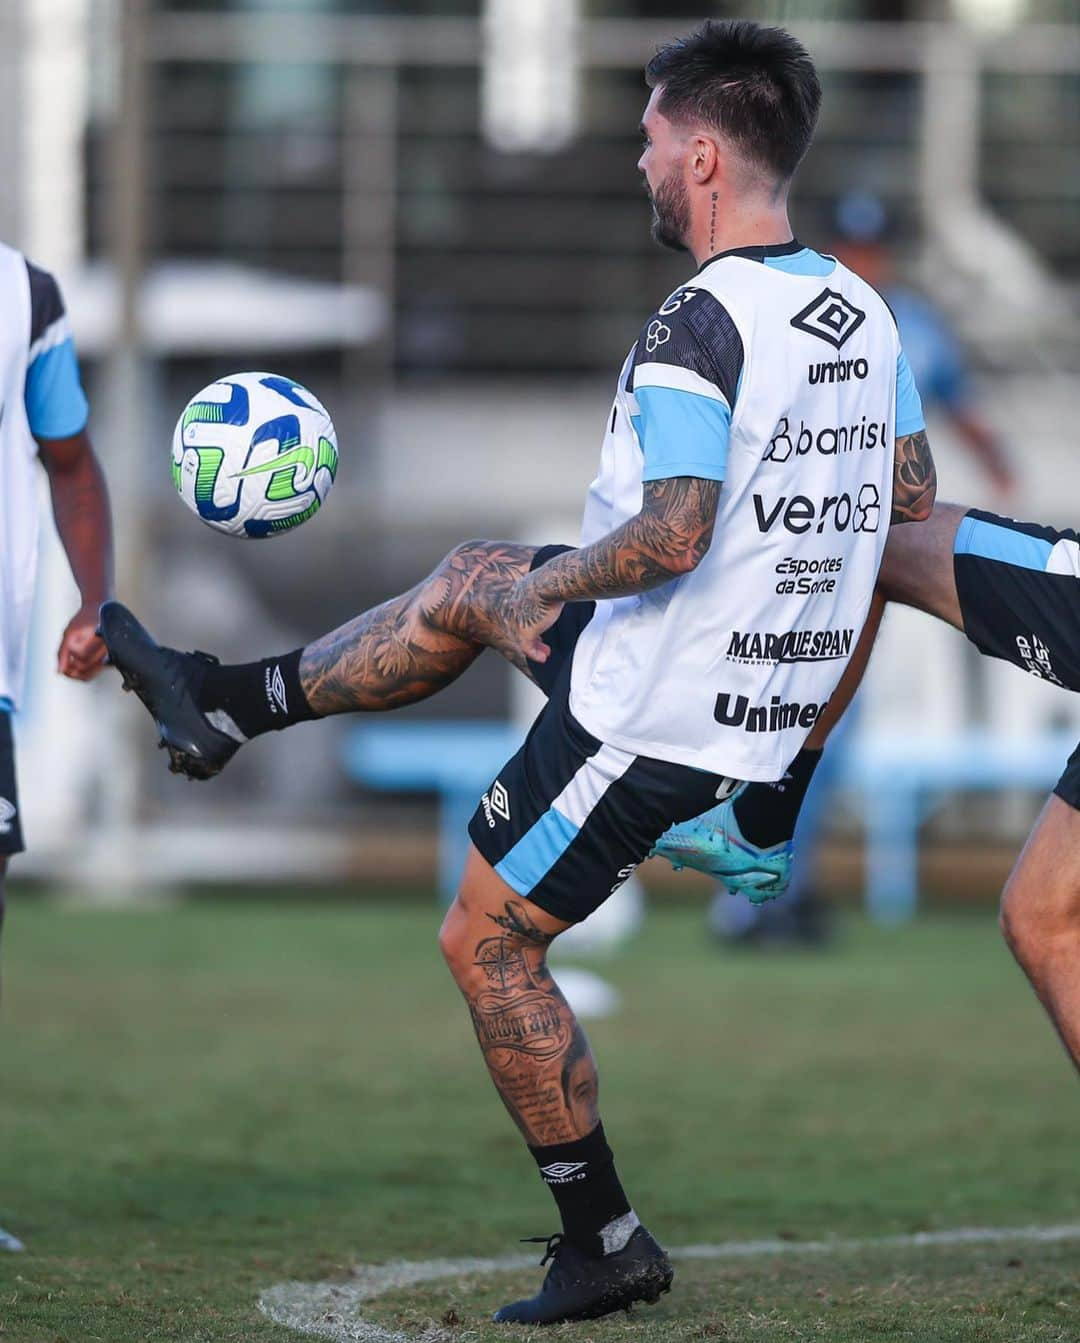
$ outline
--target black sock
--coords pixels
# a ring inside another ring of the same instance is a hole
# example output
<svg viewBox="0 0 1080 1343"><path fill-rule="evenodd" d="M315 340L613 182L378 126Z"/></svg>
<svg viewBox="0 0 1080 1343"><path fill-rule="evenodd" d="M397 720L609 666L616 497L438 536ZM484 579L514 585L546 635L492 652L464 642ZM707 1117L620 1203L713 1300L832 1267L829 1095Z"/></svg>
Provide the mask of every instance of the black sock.
<svg viewBox="0 0 1080 1343"><path fill-rule="evenodd" d="M606 1140L601 1123L589 1135L576 1141L530 1149L559 1209L566 1239L588 1254L598 1257L621 1250L638 1224L615 1170L613 1155Z"/></svg>
<svg viewBox="0 0 1080 1343"><path fill-rule="evenodd" d="M247 664L209 665L195 696L199 707L219 729L234 737L238 732L245 739L319 717L309 706L300 682L299 665L302 650L298 649L283 656Z"/></svg>
<svg viewBox="0 0 1080 1343"><path fill-rule="evenodd" d="M790 765L783 779L769 783L749 783L733 804L734 815L744 838L763 848L791 839L794 834L800 808L823 751L804 748Z"/></svg>

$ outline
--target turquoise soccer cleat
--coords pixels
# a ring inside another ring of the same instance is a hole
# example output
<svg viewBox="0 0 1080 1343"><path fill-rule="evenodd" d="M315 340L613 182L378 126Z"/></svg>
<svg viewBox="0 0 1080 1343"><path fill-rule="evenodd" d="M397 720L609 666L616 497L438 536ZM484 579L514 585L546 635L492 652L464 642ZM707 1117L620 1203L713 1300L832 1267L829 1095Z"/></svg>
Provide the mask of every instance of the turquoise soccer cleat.
<svg viewBox="0 0 1080 1343"><path fill-rule="evenodd" d="M731 892L744 895L755 905L783 896L789 885L794 849L792 841L787 840L765 848L754 845L741 834L733 809L733 798L697 817L672 827L660 838L650 854L667 859L676 871L688 867L701 871L723 882Z"/></svg>

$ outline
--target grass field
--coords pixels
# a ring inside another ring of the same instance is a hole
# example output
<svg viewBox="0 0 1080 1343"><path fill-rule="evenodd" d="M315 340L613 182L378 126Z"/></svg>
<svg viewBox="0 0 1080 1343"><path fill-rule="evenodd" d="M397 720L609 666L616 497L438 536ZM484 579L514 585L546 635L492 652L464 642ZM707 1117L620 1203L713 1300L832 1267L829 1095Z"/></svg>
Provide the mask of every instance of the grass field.
<svg viewBox="0 0 1080 1343"><path fill-rule="evenodd" d="M0 1255L0 1338L5 1342L300 1339L258 1312L259 1293L284 1280L349 1282L355 1264L520 1253L517 1237L556 1230L554 1210L486 1078L461 1005L435 951L436 910L426 905L335 906L295 903L195 904L152 913L72 912L16 900L6 931L0 1115L0 1223L27 1241L26 1255ZM716 954L704 940L698 915L684 909L654 915L644 935L603 969L625 995L623 1014L590 1030L601 1065L606 1124L636 1208L666 1245L781 1237L789 1254L681 1263L675 1291L654 1310L554 1333L585 1340L940 1340L1017 1343L1080 1339L1080 1242L804 1252L799 1244L828 1237L881 1237L942 1228L1080 1223L1080 1103L1073 1074L987 915L928 918L892 934L853 921L836 950L807 955ZM364 1307L370 1318L417 1335L439 1320L444 1335L473 1343L509 1336L486 1323L487 1311L540 1276L520 1269L397 1289Z"/></svg>

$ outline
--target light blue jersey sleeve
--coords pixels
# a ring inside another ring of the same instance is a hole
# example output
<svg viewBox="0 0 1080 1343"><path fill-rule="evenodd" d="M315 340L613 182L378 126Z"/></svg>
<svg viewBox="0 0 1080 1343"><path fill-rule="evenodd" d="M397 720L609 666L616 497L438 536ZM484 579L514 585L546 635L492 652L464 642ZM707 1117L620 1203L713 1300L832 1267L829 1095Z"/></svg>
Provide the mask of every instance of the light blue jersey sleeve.
<svg viewBox="0 0 1080 1343"><path fill-rule="evenodd" d="M925 429L926 425L921 399L911 369L902 349L897 360L896 407L895 437L903 437Z"/></svg>
<svg viewBox="0 0 1080 1343"><path fill-rule="evenodd" d="M81 384L78 361L60 291L52 275L28 262L31 300L31 325L29 358L25 387L25 404L31 432L37 439L59 439L75 435L86 427L88 416L88 403Z"/></svg>
<svg viewBox="0 0 1080 1343"><path fill-rule="evenodd" d="M679 476L691 476L723 482L726 475L731 416L731 410L721 398L671 387L648 386L637 388L636 396L640 412L636 426L644 457L643 482Z"/></svg>
<svg viewBox="0 0 1080 1343"><path fill-rule="evenodd" d="M743 368L743 348L741 338L724 306L708 291L686 287L672 295L643 328L636 350L632 378L632 392L637 404L634 425L643 454L643 482L685 475L722 482L726 475L732 413Z"/></svg>

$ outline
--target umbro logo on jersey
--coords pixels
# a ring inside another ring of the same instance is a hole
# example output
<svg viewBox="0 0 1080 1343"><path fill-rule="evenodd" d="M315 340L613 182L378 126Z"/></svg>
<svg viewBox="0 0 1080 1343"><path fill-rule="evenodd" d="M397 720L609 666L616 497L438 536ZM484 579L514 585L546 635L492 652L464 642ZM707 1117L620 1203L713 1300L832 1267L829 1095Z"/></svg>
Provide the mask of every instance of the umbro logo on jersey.
<svg viewBox="0 0 1080 1343"><path fill-rule="evenodd" d="M0 834L7 834L11 832L12 827L12 823L17 814L17 809L14 804L5 798L0 797Z"/></svg>
<svg viewBox="0 0 1080 1343"><path fill-rule="evenodd" d="M811 364L808 369L808 378L810 385L829 384L854 380L865 380L869 374L869 363L864 357Z"/></svg>
<svg viewBox="0 0 1080 1343"><path fill-rule="evenodd" d="M847 492L836 495L826 495L819 503L805 495L781 496L772 506L767 506L762 495L755 493L753 497L756 520L760 532L767 535L777 524L790 533L801 535L814 530L819 534L828 531L877 533L880 522L880 495L875 484L862 485L855 499Z"/></svg>
<svg viewBox="0 0 1080 1343"><path fill-rule="evenodd" d="M508 792L500 780L496 780L490 791L482 796L481 803L489 828L494 829L496 825L496 816L507 822L510 820L510 804Z"/></svg>
<svg viewBox="0 0 1080 1343"><path fill-rule="evenodd" d="M556 1162L540 1168L543 1176L548 1184L560 1184L585 1178L587 1162Z"/></svg>
<svg viewBox="0 0 1080 1343"><path fill-rule="evenodd" d="M814 300L791 319L791 326L826 342L839 350L865 320L866 314L855 306L841 294L826 288Z"/></svg>
<svg viewBox="0 0 1080 1343"><path fill-rule="evenodd" d="M268 702L273 713L288 713L288 707L284 680L279 664L275 664L272 674L269 667L265 673L265 689Z"/></svg>

